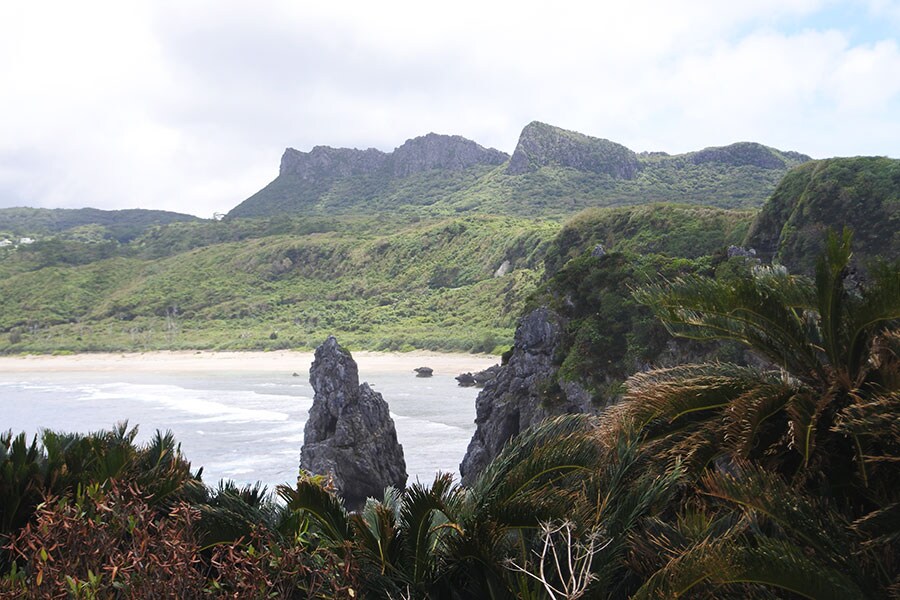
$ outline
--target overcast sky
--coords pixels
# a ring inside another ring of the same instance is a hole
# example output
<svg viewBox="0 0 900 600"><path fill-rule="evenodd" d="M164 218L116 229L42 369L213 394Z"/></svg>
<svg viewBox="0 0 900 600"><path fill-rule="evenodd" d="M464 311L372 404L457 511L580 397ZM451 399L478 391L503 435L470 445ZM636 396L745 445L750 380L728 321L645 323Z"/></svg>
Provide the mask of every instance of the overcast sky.
<svg viewBox="0 0 900 600"><path fill-rule="evenodd" d="M576 2L411 2L122 0L1 0L0 5L0 206L156 208L208 216L229 210L274 178L285 146L307 151L316 145L392 150L409 138L430 132L457 134L511 153L524 124L537 120L622 143L635 150L686 151L747 140L821 157L856 155L900 155L900 0L829 1L825 0L648 0Z"/></svg>

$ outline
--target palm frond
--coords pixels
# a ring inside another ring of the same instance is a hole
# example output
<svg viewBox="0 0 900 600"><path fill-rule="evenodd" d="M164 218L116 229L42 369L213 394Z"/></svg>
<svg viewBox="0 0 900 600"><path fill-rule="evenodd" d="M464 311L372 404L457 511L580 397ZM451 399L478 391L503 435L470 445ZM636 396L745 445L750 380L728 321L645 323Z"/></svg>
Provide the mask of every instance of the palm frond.
<svg viewBox="0 0 900 600"><path fill-rule="evenodd" d="M846 337L844 316L847 309L846 300L847 293L843 284L851 255L850 246L852 235L849 229L844 229L840 237L833 231L828 232L824 252L817 261L815 283L817 298L817 308L820 318L820 327L824 350L831 364L836 366L842 363L841 351Z"/></svg>
<svg viewBox="0 0 900 600"><path fill-rule="evenodd" d="M294 488L284 485L277 486L276 492L284 501L291 511L301 511L303 515L308 517L312 525L318 533L333 544L341 544L352 539L352 531L348 514L338 496L326 488L324 483L321 479L314 476L300 476Z"/></svg>
<svg viewBox="0 0 900 600"><path fill-rule="evenodd" d="M458 491L454 489L452 475L438 473L430 489L418 483L412 485L406 490L399 519L405 536L403 561L411 571L409 575L411 584L415 586L432 577L437 568L441 551L445 549L447 536L459 535L461 527L451 519L454 504L454 496Z"/></svg>
<svg viewBox="0 0 900 600"><path fill-rule="evenodd" d="M634 374L626 383L627 390L621 406L627 407L627 415L636 427L643 427L653 419L672 423L685 416L706 411L715 411L728 406L734 398L757 388L763 375L757 370L728 363L683 365Z"/></svg>
<svg viewBox="0 0 900 600"><path fill-rule="evenodd" d="M889 546L900 542L900 501L871 512L853 523L852 528L863 540L863 544L867 546Z"/></svg>
<svg viewBox="0 0 900 600"><path fill-rule="evenodd" d="M852 545L846 533L847 529L842 517L818 500L800 493L785 482L781 477L749 463L736 465L736 474L710 472L701 481L707 495L738 505L753 518L765 518L777 524L780 529L793 539L802 540L803 544L815 549L819 555L835 560L839 564L852 553Z"/></svg>
<svg viewBox="0 0 900 600"><path fill-rule="evenodd" d="M743 458L749 458L756 445L758 437L769 420L784 410L797 395L804 395L810 393L806 387L794 385L774 376L765 378L761 375L758 385L747 390L731 402L728 411L723 412L724 442L734 455Z"/></svg>
<svg viewBox="0 0 900 600"><path fill-rule="evenodd" d="M673 335L702 340L734 340L747 346L771 362L797 374L817 373L823 375L817 347L810 343L809 313L816 307L813 284L803 277L790 275L778 268L759 268L741 278L726 282L700 276L686 276L664 284L652 284L638 289L633 293L637 301L650 307Z"/></svg>
<svg viewBox="0 0 900 600"><path fill-rule="evenodd" d="M900 390L894 390L884 393L878 393L841 409L832 428L835 432L858 436L876 436L896 443L900 442Z"/></svg>
<svg viewBox="0 0 900 600"><path fill-rule="evenodd" d="M693 592L698 587L714 588L748 584L761 585L792 592L806 598L828 600L841 600L870 597L855 580L839 570L823 564L809 557L803 548L784 541L756 535L751 541L742 537L722 538L710 543L702 543L679 555L651 577L647 581L632 598L636 600L655 598L678 598ZM714 598L717 593L709 593Z"/></svg>
<svg viewBox="0 0 900 600"><path fill-rule="evenodd" d="M471 489L475 511L489 518L517 527L537 527L538 523L560 517L578 493L577 489L563 484L571 475L588 473L596 465L601 448L595 436L596 418L585 415L567 415L549 420L514 437L480 476Z"/></svg>
<svg viewBox="0 0 900 600"><path fill-rule="evenodd" d="M361 512L352 513L349 517L353 529L356 545L364 557L375 564L380 574L384 575L395 570L397 566L400 549L399 532L397 520L397 501L398 497L394 488L388 488L394 492L386 492L386 503L369 498Z"/></svg>
<svg viewBox="0 0 900 600"><path fill-rule="evenodd" d="M817 280L821 279L823 286L831 285L832 302L841 309L840 314L829 315L828 330L822 331L829 336L830 357L836 368L841 368L849 375L851 380L858 383L869 366L867 362L874 338L887 329L896 328L900 319L900 263L879 262L870 266L869 273L860 291L849 292L844 284L849 258L849 235L846 230L841 239L831 233L828 240L826 257L819 261L818 271L824 272ZM836 275L834 270L843 265L842 269ZM821 296L827 295L820 291Z"/></svg>

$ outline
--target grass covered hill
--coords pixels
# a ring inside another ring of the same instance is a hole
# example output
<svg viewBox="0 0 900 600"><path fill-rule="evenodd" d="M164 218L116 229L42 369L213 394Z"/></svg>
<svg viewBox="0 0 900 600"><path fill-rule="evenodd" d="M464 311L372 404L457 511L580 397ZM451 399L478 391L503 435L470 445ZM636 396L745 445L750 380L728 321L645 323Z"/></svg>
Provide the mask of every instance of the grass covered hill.
<svg viewBox="0 0 900 600"><path fill-rule="evenodd" d="M374 150L337 149L319 146L306 153L291 149L285 151L277 179L230 211L229 217L259 217L286 214L304 215L363 214L384 211L406 214L451 215L470 212L564 218L590 207L644 204L650 202L671 202L708 205L726 208L758 208L789 169L808 160L807 156L746 142L679 155L660 153L636 153L620 144L536 122L525 127L511 157L456 136L429 135L410 140L389 154Z"/></svg>
<svg viewBox="0 0 900 600"><path fill-rule="evenodd" d="M362 173L372 165L356 165L354 152L314 151L344 163L344 174L330 182L330 195L307 214L274 211L272 216L210 220L150 211L53 211L10 209L0 212L0 229L38 238L35 243L0 247L0 352L68 352L108 350L310 348L332 333L351 347L386 350L413 349L496 352L510 344L517 318L535 302L551 303L575 323L569 337L580 358L622 350L625 362L608 370L614 384L633 365L649 359L644 349L658 343L655 329L639 340L650 313L635 313L629 289L657 273L711 272L726 262L725 247L743 242L791 263L791 256L803 256L825 227L853 227L858 255L897 258L898 161L878 158L833 159L804 163L792 169L760 212L702 205L710 196L696 195L687 203L650 203L654 196L636 192L649 180L669 182L655 191L663 198L685 199L673 190L701 189L710 173L757 173L757 188L732 176L733 195L716 186L720 204L752 205L776 173L804 157L747 143L677 156L636 154L615 143L532 123L511 158L458 137L428 136L411 144L417 151L368 156L377 173ZM595 198L600 179L618 185L614 208ZM288 160L313 179L332 167L298 164L310 158L299 153ZM592 207L564 217L562 207L575 212L574 181L585 183L582 199ZM596 262L584 258L598 245L625 258ZM394 196L381 195L371 177L387 182ZM666 168L682 174L693 168L696 176L664 179ZM363 204L352 194L355 185L373 195ZM578 373L590 362L578 359L567 362ZM514 195L506 183L518 181Z"/></svg>
<svg viewBox="0 0 900 600"><path fill-rule="evenodd" d="M108 211L91 208L73 209L50 209L18 207L14 208L0 208L0 238L19 238L23 236L34 237L38 239L51 236L88 241L115 241L123 243L130 241L144 233L152 227L179 222L199 222L199 218L189 215L157 210L132 209Z"/></svg>
<svg viewBox="0 0 900 600"><path fill-rule="evenodd" d="M253 234L248 224L219 223L222 241L159 257L159 242L180 235L159 230L125 247L118 255L80 265L47 264L40 247L0 252L0 294L5 299L0 312L0 347L4 351L73 351L184 348L250 349L315 346L329 333L337 333L346 344L375 349L493 350L508 341L522 304L540 276L544 247L560 227L554 222L493 217L460 217L406 224L389 230L364 219L333 220L324 226L285 232L258 230ZM198 227L180 223L173 227L189 238Z"/></svg>
<svg viewBox="0 0 900 600"><path fill-rule="evenodd" d="M743 235L752 213L693 206L651 205L637 207L590 210L562 225L556 221L480 215L418 220L377 217L246 219L176 223L154 229L130 243L113 247L113 254L90 260L97 243L58 242L68 250L63 261L53 240L0 253L0 293L5 299L0 312L0 351L35 352L188 348L255 349L315 346L333 332L345 343L357 347L386 350L417 349L500 352L510 343L515 325L534 289L565 262L601 242L611 249L668 257L695 257L715 252Z"/></svg>
<svg viewBox="0 0 900 600"><path fill-rule="evenodd" d="M791 171L779 184L772 197L763 207L748 233L745 244L795 270L812 272L815 257L821 253L825 230L848 227L854 231L854 255L863 261L877 256L891 261L900 258L900 160L878 157L858 157L854 158L836 158L809 162Z"/></svg>

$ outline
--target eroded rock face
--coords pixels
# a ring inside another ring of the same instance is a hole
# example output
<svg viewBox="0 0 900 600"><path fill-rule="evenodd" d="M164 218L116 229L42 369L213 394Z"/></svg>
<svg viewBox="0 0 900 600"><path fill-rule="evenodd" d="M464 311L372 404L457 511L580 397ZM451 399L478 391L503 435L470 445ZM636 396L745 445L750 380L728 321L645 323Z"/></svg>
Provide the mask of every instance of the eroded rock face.
<svg viewBox="0 0 900 600"><path fill-rule="evenodd" d="M329 474L333 476L336 488L350 510L360 509L368 497L381 498L385 487L392 486L403 489L407 479L405 460L387 404L379 393L371 389L367 383L359 384L358 368L350 353L340 347L334 337L330 337L315 351L315 359L310 369L310 382L315 392L314 399L304 431L304 442L301 452L301 468L314 474Z"/></svg>
<svg viewBox="0 0 900 600"><path fill-rule="evenodd" d="M547 308L539 308L522 318L516 331L512 355L507 363L498 370L496 377L486 382L476 401L476 429L460 467L463 485L470 485L487 465L495 458L509 439L549 417L561 414L593 411L590 394L575 383L560 384L553 358L562 336L562 327L559 317Z"/></svg>
<svg viewBox="0 0 900 600"><path fill-rule="evenodd" d="M392 174L397 177L405 177L410 175L435 169L463 170L478 165L500 165L510 157L506 154L496 149L482 147L475 142L459 136L450 136L430 133L426 135L408 140L393 151L391 159Z"/></svg>
<svg viewBox="0 0 900 600"><path fill-rule="evenodd" d="M643 167L636 154L624 146L604 139L589 136L538 122L532 122L523 129L516 148L511 157L506 172L512 176L536 171L542 167L552 165L571 168L579 171L605 174L618 179L633 179Z"/></svg>
<svg viewBox="0 0 900 600"><path fill-rule="evenodd" d="M317 146L307 153L290 148L286 149L281 159L280 174L293 176L305 181L320 181L347 177L377 174L401 178L436 169L462 170L479 165L495 166L504 163L509 158L507 154L493 148L485 148L474 142L460 136L429 134L408 140L392 152L383 152L372 148L364 150L323 146Z"/></svg>

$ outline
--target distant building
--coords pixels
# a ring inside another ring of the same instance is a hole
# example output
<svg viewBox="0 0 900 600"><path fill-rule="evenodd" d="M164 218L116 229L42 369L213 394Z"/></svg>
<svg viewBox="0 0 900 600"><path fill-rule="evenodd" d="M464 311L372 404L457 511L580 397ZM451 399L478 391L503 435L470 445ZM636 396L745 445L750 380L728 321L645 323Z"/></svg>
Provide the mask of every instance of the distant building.
<svg viewBox="0 0 900 600"><path fill-rule="evenodd" d="M25 245L34 243L36 241L32 238L28 237L23 237L19 239L19 244Z"/></svg>

